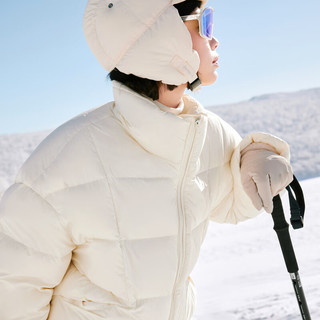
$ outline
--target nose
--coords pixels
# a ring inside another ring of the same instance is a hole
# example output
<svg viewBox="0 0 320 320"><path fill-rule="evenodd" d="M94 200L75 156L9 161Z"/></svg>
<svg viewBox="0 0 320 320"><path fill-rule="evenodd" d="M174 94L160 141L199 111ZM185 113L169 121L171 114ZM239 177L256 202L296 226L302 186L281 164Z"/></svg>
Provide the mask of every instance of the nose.
<svg viewBox="0 0 320 320"><path fill-rule="evenodd" d="M218 49L216 48L219 46L219 42L214 36L210 41L210 45L212 50Z"/></svg>

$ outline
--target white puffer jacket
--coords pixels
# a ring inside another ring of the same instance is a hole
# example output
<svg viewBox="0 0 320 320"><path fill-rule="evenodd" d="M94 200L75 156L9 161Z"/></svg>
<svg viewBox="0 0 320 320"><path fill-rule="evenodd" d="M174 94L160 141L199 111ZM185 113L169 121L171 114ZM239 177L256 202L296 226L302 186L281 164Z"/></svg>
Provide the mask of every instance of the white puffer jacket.
<svg viewBox="0 0 320 320"><path fill-rule="evenodd" d="M195 264L210 219L220 222L235 223L255 216L257 212L241 186L239 168L240 150L253 141L261 141L274 146L280 154L288 157L288 145L281 140L267 134L253 134L242 141L237 133L217 116L203 109L201 105L186 94L183 99L185 106L182 114L178 115L163 111L150 100L115 82L114 87L115 101L87 112L69 121L57 129L44 140L22 167L13 186L6 191L0 205L0 320L7 320L100 320L105 319L116 320L186 320L191 318L194 305L193 286L189 276Z"/></svg>

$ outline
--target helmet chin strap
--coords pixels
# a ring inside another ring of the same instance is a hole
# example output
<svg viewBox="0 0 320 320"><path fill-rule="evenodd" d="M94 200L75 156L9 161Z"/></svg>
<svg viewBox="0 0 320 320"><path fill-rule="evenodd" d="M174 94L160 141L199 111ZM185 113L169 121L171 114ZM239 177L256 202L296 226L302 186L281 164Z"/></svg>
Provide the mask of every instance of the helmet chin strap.
<svg viewBox="0 0 320 320"><path fill-rule="evenodd" d="M200 84L201 86L201 81L199 77L197 77L193 82L189 83L188 84L188 89L192 90L190 91L196 91L194 90L199 89Z"/></svg>

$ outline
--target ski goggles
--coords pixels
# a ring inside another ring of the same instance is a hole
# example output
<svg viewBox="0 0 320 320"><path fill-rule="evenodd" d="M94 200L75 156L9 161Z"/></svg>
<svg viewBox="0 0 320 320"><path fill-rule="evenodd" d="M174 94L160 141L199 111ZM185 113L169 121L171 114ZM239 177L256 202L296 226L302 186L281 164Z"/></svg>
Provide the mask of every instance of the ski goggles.
<svg viewBox="0 0 320 320"><path fill-rule="evenodd" d="M189 15L185 16L181 16L181 19L184 21L194 20L198 20L199 24L199 33L201 37L211 40L213 37L213 15L214 9L210 7L204 7L206 8L202 8L199 14Z"/></svg>

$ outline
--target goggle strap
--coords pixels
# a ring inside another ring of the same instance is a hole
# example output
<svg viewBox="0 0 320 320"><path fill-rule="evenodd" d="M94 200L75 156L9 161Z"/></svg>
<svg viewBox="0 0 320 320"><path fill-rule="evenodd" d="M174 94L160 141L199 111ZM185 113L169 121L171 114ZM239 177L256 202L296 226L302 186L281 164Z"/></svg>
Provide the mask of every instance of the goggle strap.
<svg viewBox="0 0 320 320"><path fill-rule="evenodd" d="M194 91L201 85L201 81L198 76L193 82L189 83L189 84L188 88L192 91Z"/></svg>
<svg viewBox="0 0 320 320"><path fill-rule="evenodd" d="M198 20L198 19L201 15L201 13L193 15L180 16L182 17L180 18L184 21L194 20Z"/></svg>

